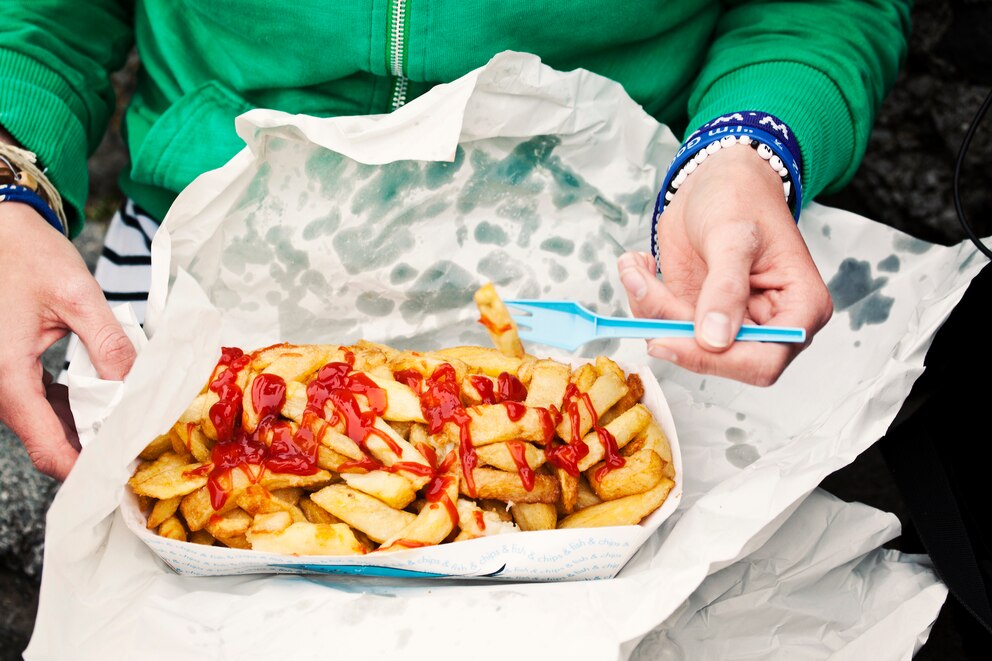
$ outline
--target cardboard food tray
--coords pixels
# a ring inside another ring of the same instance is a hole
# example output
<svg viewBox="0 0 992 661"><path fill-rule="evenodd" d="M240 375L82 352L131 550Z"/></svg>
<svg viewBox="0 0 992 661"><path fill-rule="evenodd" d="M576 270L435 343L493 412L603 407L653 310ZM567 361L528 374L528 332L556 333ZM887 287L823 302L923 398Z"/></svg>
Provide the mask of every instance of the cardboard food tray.
<svg viewBox="0 0 992 661"><path fill-rule="evenodd" d="M372 553L360 556L305 556L272 554L251 550L199 545L161 537L145 527L146 518L139 508L136 497L130 489L124 487L121 508L125 523L154 553L180 575L211 576L252 574L334 574L407 578L478 579L525 581L561 581L611 578L616 575L640 547L679 506L683 490L682 460L671 411L656 379L647 367L620 364L627 373L638 373L645 387L643 401L665 433L670 443L675 472L675 485L663 505L637 525L507 533L458 542L393 552Z"/></svg>

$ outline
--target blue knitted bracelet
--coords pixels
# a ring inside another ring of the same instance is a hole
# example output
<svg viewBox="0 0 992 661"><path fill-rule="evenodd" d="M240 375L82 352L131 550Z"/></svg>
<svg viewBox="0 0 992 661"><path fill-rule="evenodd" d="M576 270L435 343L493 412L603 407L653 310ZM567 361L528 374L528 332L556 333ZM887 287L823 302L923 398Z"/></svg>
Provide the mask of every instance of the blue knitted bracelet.
<svg viewBox="0 0 992 661"><path fill-rule="evenodd" d="M65 228L54 211L48 205L35 191L24 186L9 184L0 186L0 203L7 201L24 203L32 207L54 228L64 236L66 235Z"/></svg>
<svg viewBox="0 0 992 661"><path fill-rule="evenodd" d="M783 180L783 194L797 223L802 205L802 161L799 146L788 126L771 114L752 111L744 111L719 117L705 124L689 136L676 154L668 170L658 196L651 228L651 250L657 262L659 258L658 234L657 229L661 214L685 179L709 156L724 148L739 144L748 145L756 149L761 156Z"/></svg>

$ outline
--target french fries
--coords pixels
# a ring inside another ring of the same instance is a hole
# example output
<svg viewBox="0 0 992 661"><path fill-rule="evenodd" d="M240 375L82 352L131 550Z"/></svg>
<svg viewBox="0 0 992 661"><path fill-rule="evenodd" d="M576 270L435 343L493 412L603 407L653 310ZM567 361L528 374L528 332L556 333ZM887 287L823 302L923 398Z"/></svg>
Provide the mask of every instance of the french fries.
<svg viewBox="0 0 992 661"><path fill-rule="evenodd" d="M163 537L191 543L297 555L356 555L373 552L391 552L509 532L636 524L661 506L674 486L671 448L661 428L643 404L644 385L605 356L579 367L526 355L505 307L489 284L475 296L498 350L465 346L418 354L364 341L350 346L278 344L249 353L227 348L205 387L172 428L148 443L128 484L145 508L147 527Z"/></svg>

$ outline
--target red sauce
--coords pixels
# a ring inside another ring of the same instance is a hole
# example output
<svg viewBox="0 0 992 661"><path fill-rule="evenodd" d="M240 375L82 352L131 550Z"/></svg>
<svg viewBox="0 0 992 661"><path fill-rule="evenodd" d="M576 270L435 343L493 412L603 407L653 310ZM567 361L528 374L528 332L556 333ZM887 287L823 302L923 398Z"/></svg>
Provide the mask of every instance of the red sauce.
<svg viewBox="0 0 992 661"><path fill-rule="evenodd" d="M480 530L485 530L486 526L482 510L475 510L474 515L475 521Z"/></svg>
<svg viewBox="0 0 992 661"><path fill-rule="evenodd" d="M437 469L438 465L437 457L435 449L431 446L425 443L417 443L416 448L424 458L425 457L432 468Z"/></svg>
<svg viewBox="0 0 992 661"><path fill-rule="evenodd" d="M526 406L518 402L510 401L501 402L506 409L509 420L513 422L519 421L526 414L527 408Z"/></svg>
<svg viewBox="0 0 992 661"><path fill-rule="evenodd" d="M479 395L481 404L495 404L499 401L494 390L494 384L492 380L485 376L481 375L469 375L468 379Z"/></svg>
<svg viewBox="0 0 992 661"><path fill-rule="evenodd" d="M553 465L563 470L575 477L579 476L578 462L589 454L589 449L582 439L581 428L581 413L579 409L579 402L584 403L595 425L598 416L587 393L582 392L571 382L566 389L562 409L569 419L571 429L570 433L571 439L566 445L553 446L550 442L546 443L545 450L548 461Z"/></svg>
<svg viewBox="0 0 992 661"><path fill-rule="evenodd" d="M477 322L486 327L490 332L497 334L502 334L512 330L512 322L502 326L497 326L493 321L484 315L481 315Z"/></svg>
<svg viewBox="0 0 992 661"><path fill-rule="evenodd" d="M282 378L271 374L260 374L252 383L251 402L259 419L256 429L250 434L241 427L242 392L236 384L237 372L249 364L251 358L238 349L224 348L219 366L227 366L210 385L210 389L218 393L219 401L211 408L210 415L220 438L212 450L207 485L213 507L216 511L223 507L233 485L231 471L239 468L254 482L260 479L264 468L276 473L311 475L317 472L319 439L312 429L323 424L327 402L333 405L331 425L343 420L346 434L360 446L366 456L362 459L345 461L338 469L376 470L383 466L367 453L367 438L373 434L382 438L398 457L403 449L387 434L374 428L376 418L384 412L387 404L386 393L364 374L351 373L354 355L346 351L346 362L330 363L323 366L307 387L307 403L300 428L294 433L289 422L280 418L280 412L285 403L286 385ZM369 411L361 411L356 398L357 394L365 395L369 403ZM417 464L418 468L410 471L427 469Z"/></svg>
<svg viewBox="0 0 992 661"><path fill-rule="evenodd" d="M526 400L528 393L527 389L517 377L506 372L502 372L497 379L498 389L500 401L504 401L522 402Z"/></svg>
<svg viewBox="0 0 992 661"><path fill-rule="evenodd" d="M417 393L420 393L423 383L423 376L417 371L412 369L398 371L393 373L394 380L395 380L406 385Z"/></svg>
<svg viewBox="0 0 992 661"><path fill-rule="evenodd" d="M517 441L509 441L507 444L512 458L518 469L518 473L522 484L525 490L529 492L533 490L535 483L535 475L533 470L526 461L526 448L523 442Z"/></svg>
<svg viewBox="0 0 992 661"><path fill-rule="evenodd" d="M605 475L612 470L621 468L625 465L626 461L624 457L620 455L615 438L606 428L596 426L596 431L604 448L605 456L605 465L596 471L595 477L597 481L602 480Z"/></svg>
<svg viewBox="0 0 992 661"><path fill-rule="evenodd" d="M391 472L405 471L412 474L424 477L432 477L435 473L435 469L430 466L414 462L399 461L384 469Z"/></svg>
<svg viewBox="0 0 992 661"><path fill-rule="evenodd" d="M562 421L562 416L557 407L552 405L546 409L540 407L536 409L539 413L541 425L545 443L550 442L554 437L555 431L558 425Z"/></svg>
<svg viewBox="0 0 992 661"><path fill-rule="evenodd" d="M458 426L460 431L460 441L459 452L467 493L474 498L476 494L473 473L478 462L477 455L471 440L470 419L461 402L456 372L450 364L444 363L436 368L426 382L421 398L421 410L428 424L428 433L435 434L441 432L447 422Z"/></svg>
<svg viewBox="0 0 992 661"><path fill-rule="evenodd" d="M209 385L209 389L217 394L220 399L209 408L208 416L214 426L219 441L225 441L232 438L236 423L241 417L243 392L236 382L238 373L248 365L251 359L240 348L223 347L221 356L215 369L216 377Z"/></svg>
<svg viewBox="0 0 992 661"><path fill-rule="evenodd" d="M486 376L480 375L470 375L468 379L478 393L482 404L496 404L506 402L523 402L527 396L527 389L517 377L506 372L502 372L497 379L496 384Z"/></svg>
<svg viewBox="0 0 992 661"><path fill-rule="evenodd" d="M441 474L434 477L425 488L425 499L430 503L434 503L441 502L447 510L452 522L453 527L458 525L459 518L456 506L446 492L453 482L455 478L449 475L445 475Z"/></svg>
<svg viewBox="0 0 992 661"><path fill-rule="evenodd" d="M367 455L358 460L348 460L341 463L338 467L337 472L348 472L354 470L359 470L368 472L383 469L383 465L374 458Z"/></svg>

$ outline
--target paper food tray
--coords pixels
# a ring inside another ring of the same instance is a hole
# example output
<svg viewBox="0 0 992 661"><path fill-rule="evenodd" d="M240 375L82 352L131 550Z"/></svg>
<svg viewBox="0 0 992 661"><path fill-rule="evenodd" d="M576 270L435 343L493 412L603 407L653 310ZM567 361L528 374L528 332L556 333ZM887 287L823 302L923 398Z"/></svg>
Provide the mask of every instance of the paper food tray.
<svg viewBox="0 0 992 661"><path fill-rule="evenodd" d="M643 402L665 433L670 443L675 473L675 485L663 505L638 525L508 533L428 547L355 556L284 555L183 542L161 537L145 527L146 518L138 506L137 498L129 488L124 487L121 508L126 524L154 553L179 574L193 576L211 576L253 574L339 574L383 577L468 579L472 578L523 581L562 581L613 578L640 547L680 505L683 489L682 462L677 435L669 406L657 381L648 368L620 364L626 372L639 374L644 386Z"/></svg>

